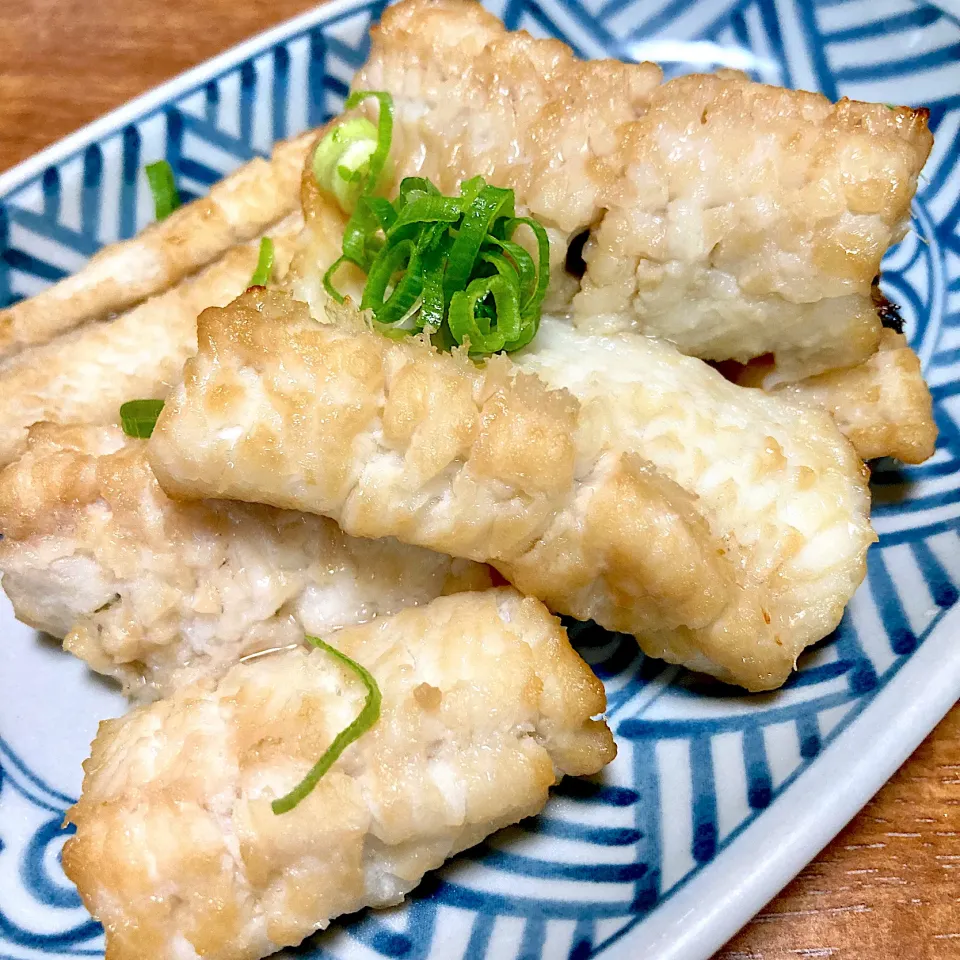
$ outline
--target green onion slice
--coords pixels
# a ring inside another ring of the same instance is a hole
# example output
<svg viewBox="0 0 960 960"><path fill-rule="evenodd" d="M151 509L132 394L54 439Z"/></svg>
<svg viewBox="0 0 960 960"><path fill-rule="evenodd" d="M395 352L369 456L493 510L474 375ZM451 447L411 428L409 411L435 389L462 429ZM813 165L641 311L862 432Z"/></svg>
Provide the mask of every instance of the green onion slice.
<svg viewBox="0 0 960 960"><path fill-rule="evenodd" d="M420 295L422 283L412 265L417 253L416 245L410 240L405 240L388 248L372 265L361 301L361 310L373 309L376 318L382 323L395 322L403 317ZM386 297L387 288L394 276L402 269L403 273L390 295Z"/></svg>
<svg viewBox="0 0 960 960"><path fill-rule="evenodd" d="M399 189L399 198L401 206L405 206L416 193L427 195L440 196L440 192L432 182L425 178L419 177L407 177L402 180Z"/></svg>
<svg viewBox="0 0 960 960"><path fill-rule="evenodd" d="M125 434L131 437L147 439L151 436L160 413L164 405L164 401L155 399L139 399L126 402L120 408L120 415L122 428Z"/></svg>
<svg viewBox="0 0 960 960"><path fill-rule="evenodd" d="M163 220L178 207L181 203L172 168L165 159L145 166L145 171L154 200L156 221Z"/></svg>
<svg viewBox="0 0 960 960"><path fill-rule="evenodd" d="M355 117L347 120L337 126L321 140L314 153L312 164L313 173L319 185L329 192L333 193L342 209L348 213L354 209L362 191L363 176L369 172L370 160L377 147L377 129L367 118Z"/></svg>
<svg viewBox="0 0 960 960"><path fill-rule="evenodd" d="M427 330L435 336L444 324L446 309L443 290L443 279L445 248L442 242L436 241L423 254L422 300L419 318L420 328Z"/></svg>
<svg viewBox="0 0 960 960"><path fill-rule="evenodd" d="M449 297L455 291L464 290L475 266L481 245L493 226L496 219L502 213L509 217L513 217L513 191L485 185L470 203L465 205L457 237L450 252L444 283L445 292Z"/></svg>
<svg viewBox="0 0 960 960"><path fill-rule="evenodd" d="M536 239L538 248L537 279L536 285L525 308L533 308L539 311L540 304L545 296L549 281L549 239L543 226L532 217L511 219L505 226L505 233L508 238L512 236L517 227L525 225L531 229Z"/></svg>
<svg viewBox="0 0 960 960"><path fill-rule="evenodd" d="M389 93L374 91L355 91L346 99L345 110L353 109L366 99L375 98L379 104L379 111L376 148L370 156L368 169L366 174L364 192L372 193L377 186L386 165L392 140L393 120L393 99Z"/></svg>
<svg viewBox="0 0 960 960"><path fill-rule="evenodd" d="M449 328L457 343L469 342L470 354L481 355L491 354L503 350L507 342L512 343L519 339L521 331L521 321L516 286L502 275L473 280L465 291L458 291L453 295L449 310ZM477 308L488 295L492 295L496 308L496 316Z"/></svg>
<svg viewBox="0 0 960 960"><path fill-rule="evenodd" d="M263 237L260 242L258 261L248 286L266 286L271 278L273 268L275 251L273 241L268 237Z"/></svg>
<svg viewBox="0 0 960 960"><path fill-rule="evenodd" d="M342 255L325 271L322 281L323 286L327 294L338 303L343 304L345 299L333 285L333 278L340 267L345 263L350 262L346 256Z"/></svg>
<svg viewBox="0 0 960 960"><path fill-rule="evenodd" d="M337 735L331 744L309 772L293 790L272 802L272 811L277 815L289 812L308 796L348 746L369 730L379 720L381 705L381 692L375 679L364 667L335 648L316 637L306 636L306 640L313 646L326 652L355 672L364 684L367 690L364 706L355 720Z"/></svg>
<svg viewBox="0 0 960 960"><path fill-rule="evenodd" d="M380 116L376 126L365 117L350 117L340 123L325 135L316 148L312 160L312 171L319 186L333 195L346 214L354 212L361 197L372 193L381 181L386 169L392 132L392 100L388 94L359 91L348 98L346 108L350 109L369 97L376 97L380 103Z"/></svg>
<svg viewBox="0 0 960 960"><path fill-rule="evenodd" d="M324 138L313 160L318 185L342 199L338 182L349 184L354 196L352 212L344 232L341 255L326 271L322 281L327 294L341 304L345 301L334 282L338 269L349 262L367 275L359 307L372 312L375 327L391 337L426 331L441 350L468 343L472 357L519 349L535 337L549 278L549 241L544 227L531 217L516 217L514 191L488 184L481 175L462 181L459 196L446 196L426 177L404 177L394 201L373 195L389 157L393 126L393 102L389 94L360 90L347 99L347 109L372 96L380 103L375 146L373 124L361 117L347 120ZM352 138L363 138L363 166L340 162L345 154L336 151ZM535 256L512 238L523 227L530 229L538 247ZM337 129L344 131L336 144Z"/></svg>

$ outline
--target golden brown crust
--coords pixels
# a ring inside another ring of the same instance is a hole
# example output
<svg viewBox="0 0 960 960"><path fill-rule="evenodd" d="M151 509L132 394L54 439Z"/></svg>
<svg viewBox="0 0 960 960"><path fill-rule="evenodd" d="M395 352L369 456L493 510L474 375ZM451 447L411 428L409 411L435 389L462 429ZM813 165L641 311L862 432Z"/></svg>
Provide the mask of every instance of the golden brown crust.
<svg viewBox="0 0 960 960"><path fill-rule="evenodd" d="M563 775L598 772L616 752L607 724L593 718L606 708L602 686L571 648L561 625L537 602L506 588L448 598L338 635L335 646L367 667L377 679L383 699L379 722L345 752L308 797L287 814L273 815L269 801L292 788L359 710L365 691L353 674L324 652L286 652L235 667L217 686L199 684L102 726L88 760L82 798L67 816L78 828L64 849L64 868L107 933L107 956L114 960L195 958L253 960L300 941L341 913L398 902L432 868L495 830L541 810L549 787Z"/></svg>
<svg viewBox="0 0 960 960"><path fill-rule="evenodd" d="M62 423L118 423L120 404L133 398L163 398L179 377L183 362L196 350L196 315L207 306L227 304L247 287L257 261L259 240L229 250L219 261L162 294L107 322L89 325L44 344L23 350L0 369L0 467L14 460L24 448L28 426L41 420ZM291 260L303 223L298 214L271 229L275 245L275 270L281 276Z"/></svg>
<svg viewBox="0 0 960 960"><path fill-rule="evenodd" d="M634 455L623 458L614 477L593 500L586 522L586 537L590 548L609 551L611 591L623 598L615 606L629 605L633 583L646 583L650 590L649 600L655 610L651 626L684 625L693 630L707 626L721 615L733 589L732 573L703 515L697 510L697 498L657 471L651 464ZM661 563L663 556L673 555L681 562L669 565ZM645 544L644 551L637 551L636 544Z"/></svg>
<svg viewBox="0 0 960 960"><path fill-rule="evenodd" d="M142 699L163 696L198 677L217 677L243 656L301 642L305 633L328 636L342 627L462 590L483 589L491 584L490 568L388 540L358 540L344 535L332 521L253 505L221 503L174 503L163 494L146 461L146 443L127 438L114 426L38 424L31 429L26 454L0 473L0 573L18 618L65 640L65 647L100 672L121 679L128 694Z"/></svg>
<svg viewBox="0 0 960 960"><path fill-rule="evenodd" d="M937 433L931 393L923 377L919 358L910 348L904 336L889 329L884 331L878 352L856 367L832 371L792 384L781 385L773 390L805 403L816 405L830 412L841 430L852 443L862 459L868 460L880 457L892 457L911 464L920 464L933 455L936 445Z"/></svg>
<svg viewBox="0 0 960 960"><path fill-rule="evenodd" d="M581 63L563 43L510 32L477 5L460 0L408 0L388 9L372 35L371 57L355 78L354 89L388 89L397 104L394 149L398 175L427 175L448 192L463 178L479 174L515 190L518 203L554 231L554 291L571 288L560 282L567 241L587 227L592 235L584 251L587 270L573 304L575 321L591 330L635 329L674 341L686 353L708 359L739 359L775 352L782 375L793 379L860 362L876 348L881 327L869 295L882 255L905 231L918 175L932 144L924 111L843 100L834 105L821 95L760 85L738 74L692 75L661 84L658 67L605 60Z"/></svg>
<svg viewBox="0 0 960 960"><path fill-rule="evenodd" d="M174 496L237 498L306 510L334 517L348 533L361 536L393 536L459 556L492 561L524 591L550 595L559 611L584 614L568 605L578 592L592 587L605 593L607 573L616 570L617 589L640 599L664 587L639 556L648 546L583 536L592 508L595 528L602 529L603 499L624 480L619 455L605 453L577 464L575 443L578 403L564 391L549 391L535 378L518 374L502 356L479 368L462 355L440 354L418 339L396 342L368 331L320 325L310 319L305 306L277 292L250 291L226 309L206 310L199 320L199 355L185 367L184 384L171 398L148 447L160 483ZM665 485L657 488L656 510L679 498L675 523L704 548L682 562L699 567L697 556L715 556L710 532L689 510L683 490ZM669 615L677 624L697 615L697 600L668 592ZM716 577L703 571L687 584L694 595L715 591ZM561 549L566 563L547 574L541 555ZM629 606L622 616L638 633L645 619ZM689 540L664 538L666 546L688 553ZM636 508L646 516L653 507L640 496ZM633 553L636 564L623 563L623 550Z"/></svg>
<svg viewBox="0 0 960 960"><path fill-rule="evenodd" d="M66 426L41 422L30 428L28 441L29 455L0 473L0 528L6 541L53 534L59 526L58 508L82 508L99 497L98 458L114 454L125 446L124 438L117 428L80 425Z"/></svg>
<svg viewBox="0 0 960 960"><path fill-rule="evenodd" d="M643 602L649 615L637 638L647 653L721 676L751 676L751 688L769 688L783 681L802 649L833 630L865 572L865 551L875 538L869 523L869 496L862 464L827 414L732 385L701 361L682 355L669 344L631 333L608 336L587 335L561 320L544 316L534 343L514 356L516 364L554 388L566 388L581 402L580 449L621 449L632 454L607 496L599 496L587 518L586 535L620 546L617 561L608 568L607 580L615 584L615 570L637 563L649 565L650 596L633 600L632 612ZM590 616L616 629L629 629L619 618L627 604L621 595L610 594L611 609L593 609ZM543 552L544 587L563 554ZM628 560L631 544L644 543L647 550ZM680 620L669 616L673 608L685 612Z"/></svg>
<svg viewBox="0 0 960 960"><path fill-rule="evenodd" d="M185 205L130 240L110 245L96 254L82 270L33 297L0 312L0 356L10 355L30 345L42 344L84 322L102 319L159 293L214 260L234 245L250 240L296 209L301 173L308 148L314 141L315 133L308 132L276 146L269 161L257 157L212 187L207 196Z"/></svg>
<svg viewBox="0 0 960 960"><path fill-rule="evenodd" d="M160 482L173 497L227 497L325 514L354 536L389 536L454 555L492 563L523 591L547 600L556 610L656 641L669 658L755 689L782 684L802 647L824 633L791 632L791 643L771 643L744 665L740 646L724 651L725 626L714 637L700 629L709 622L721 623L737 604L739 554L727 544L728 526L712 526L696 497L633 455L644 450L599 441L573 395L520 372L503 356L477 367L461 354L440 354L418 338L395 342L365 329L355 316L333 326L311 320L306 307L278 291L250 291L227 308L207 310L199 319L199 353L185 368L184 384L172 394L150 442L150 456ZM865 517L858 462L830 422L822 416L816 432L836 452L829 520L836 514L853 532L845 574L824 582L827 632L862 575L862 554L872 535ZM792 484L792 461L769 482ZM702 457L690 451L699 472L708 468ZM702 365L665 348L676 358L701 369ZM742 430L735 412L730 430Z"/></svg>

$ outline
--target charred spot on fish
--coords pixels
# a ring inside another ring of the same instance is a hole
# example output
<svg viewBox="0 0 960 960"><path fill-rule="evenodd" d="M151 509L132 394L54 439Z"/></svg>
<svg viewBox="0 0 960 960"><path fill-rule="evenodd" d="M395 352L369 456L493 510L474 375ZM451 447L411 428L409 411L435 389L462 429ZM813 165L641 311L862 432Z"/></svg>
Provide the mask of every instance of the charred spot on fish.
<svg viewBox="0 0 960 960"><path fill-rule="evenodd" d="M734 383L738 383L738 377L741 375L745 365L735 360L725 360L717 361L708 359L703 362L718 372L728 381Z"/></svg>
<svg viewBox="0 0 960 960"><path fill-rule="evenodd" d="M583 255L585 245L590 235L589 229L584 229L573 238L568 247L565 260L565 271L577 279L582 279L586 271L586 264Z"/></svg>
<svg viewBox="0 0 960 960"><path fill-rule="evenodd" d="M120 602L121 598L120 594L116 593L108 600L92 612L97 614L108 610Z"/></svg>
<svg viewBox="0 0 960 960"><path fill-rule="evenodd" d="M888 299L882 292L879 285L880 276L874 278L871 290L872 302L883 327L902 334L904 329L904 321L901 315L899 306Z"/></svg>
<svg viewBox="0 0 960 960"><path fill-rule="evenodd" d="M704 361L723 376L726 380L739 386L759 388L763 385L764 378L772 372L775 366L775 355L767 353L755 358L744 364L734 360Z"/></svg>
<svg viewBox="0 0 960 960"><path fill-rule="evenodd" d="M442 690L425 682L418 685L413 691L414 697L418 704L423 710L430 711L436 711L440 706L442 702Z"/></svg>

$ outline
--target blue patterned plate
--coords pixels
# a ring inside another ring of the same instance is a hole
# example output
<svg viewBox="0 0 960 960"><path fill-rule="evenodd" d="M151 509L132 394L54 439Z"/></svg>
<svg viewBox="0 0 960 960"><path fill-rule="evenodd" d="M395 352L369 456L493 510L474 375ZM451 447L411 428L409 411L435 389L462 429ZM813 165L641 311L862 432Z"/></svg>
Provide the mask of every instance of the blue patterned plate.
<svg viewBox="0 0 960 960"><path fill-rule="evenodd" d="M680 671L640 656L632 640L581 627L573 639L606 683L620 754L600 785L565 782L541 816L493 838L431 877L401 909L355 916L312 941L303 953L323 958L630 958L702 960L712 953L819 851L916 746L960 694L960 613L955 611L960 580L960 241L957 234L960 176L952 167L960 147L960 20L941 9L897 0L492 0L491 6L512 26L565 39L582 55L658 59L670 74L725 65L748 70L759 80L870 100L929 105L936 143L914 206L914 230L885 260L884 289L901 306L934 392L941 440L936 456L920 468L881 467L874 475L874 518L881 542L869 552L869 576L833 638L804 657L801 671L776 695L729 696ZM0 305L30 294L75 269L101 245L134 234L153 214L140 169L166 155L188 193L199 194L238 164L339 110L352 72L366 59L368 29L381 4L339 0L249 42L127 106L0 177ZM14 620L4 600L0 654L0 960L33 960L102 955L103 938L59 868L63 813L79 791L82 762L99 719L120 712L125 704L111 687Z"/></svg>

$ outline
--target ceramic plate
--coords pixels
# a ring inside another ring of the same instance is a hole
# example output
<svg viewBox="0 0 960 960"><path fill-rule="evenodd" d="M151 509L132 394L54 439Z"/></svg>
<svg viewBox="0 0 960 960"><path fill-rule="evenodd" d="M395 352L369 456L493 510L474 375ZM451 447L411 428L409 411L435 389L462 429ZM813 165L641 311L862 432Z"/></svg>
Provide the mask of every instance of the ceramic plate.
<svg viewBox="0 0 960 960"><path fill-rule="evenodd" d="M935 724L960 694L960 537L960 240L957 235L960 140L960 19L947 10L898 0L495 0L490 5L511 27L562 38L583 56L657 59L669 74L727 66L748 70L758 80L875 101L929 105L936 142L913 209L913 229L884 262L883 290L901 307L934 393L941 440L936 456L923 467L904 469L882 462L873 474L874 521L881 540L869 553L869 575L835 634L804 657L794 679L775 695L739 696L640 655L633 641L591 628L573 629L574 642L606 683L620 754L600 782L566 781L541 816L496 836L429 878L401 909L351 916L302 948L310 958L588 959L704 960L793 876L855 813ZM367 55L367 32L381 5L339 0L249 42L127 106L0 177L0 305L31 294L79 267L101 245L133 234L152 218L152 202L141 171L145 163L166 156L186 194L197 195L242 162L338 111L352 74ZM16 623L4 600L0 652L0 960L33 960L102 955L102 929L87 916L60 866L63 813L78 793L83 761L98 720L124 710L120 695L49 641Z"/></svg>

